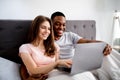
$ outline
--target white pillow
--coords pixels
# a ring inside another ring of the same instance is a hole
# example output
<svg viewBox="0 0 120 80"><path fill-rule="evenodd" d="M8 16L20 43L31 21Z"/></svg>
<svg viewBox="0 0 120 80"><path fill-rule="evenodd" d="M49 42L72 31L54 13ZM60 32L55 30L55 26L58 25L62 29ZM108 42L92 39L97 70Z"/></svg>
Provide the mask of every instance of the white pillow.
<svg viewBox="0 0 120 80"><path fill-rule="evenodd" d="M0 58L0 80L21 80L19 70L20 64L18 64L9 60L5 59L1 57Z"/></svg>

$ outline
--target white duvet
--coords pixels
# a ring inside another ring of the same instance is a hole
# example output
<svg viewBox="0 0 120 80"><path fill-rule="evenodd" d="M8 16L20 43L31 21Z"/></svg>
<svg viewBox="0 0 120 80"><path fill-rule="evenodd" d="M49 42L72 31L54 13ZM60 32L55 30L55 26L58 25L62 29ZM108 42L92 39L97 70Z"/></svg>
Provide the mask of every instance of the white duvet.
<svg viewBox="0 0 120 80"><path fill-rule="evenodd" d="M105 57L104 58L102 68L98 70L100 80L120 80L120 53L119 53L115 50L113 49L110 55L109 55Z"/></svg>
<svg viewBox="0 0 120 80"><path fill-rule="evenodd" d="M99 80L120 80L120 53L113 49L110 55L104 57L103 63L101 68L97 70L98 74ZM74 78L74 80L97 80L92 76L94 75L90 75L92 74L88 72L86 73L76 75L72 78Z"/></svg>

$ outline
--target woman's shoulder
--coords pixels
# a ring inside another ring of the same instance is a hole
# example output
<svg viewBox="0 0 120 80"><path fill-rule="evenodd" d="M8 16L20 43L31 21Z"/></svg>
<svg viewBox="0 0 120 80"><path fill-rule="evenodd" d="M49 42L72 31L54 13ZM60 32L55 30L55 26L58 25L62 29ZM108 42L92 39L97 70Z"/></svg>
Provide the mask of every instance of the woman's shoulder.
<svg viewBox="0 0 120 80"><path fill-rule="evenodd" d="M54 43L57 50L58 52L60 49L60 48L57 43Z"/></svg>
<svg viewBox="0 0 120 80"><path fill-rule="evenodd" d="M56 43L54 43L56 48L57 46L59 49L59 45Z"/></svg>
<svg viewBox="0 0 120 80"><path fill-rule="evenodd" d="M26 43L24 44L23 44L19 47L24 47L31 46L31 44L30 43Z"/></svg>
<svg viewBox="0 0 120 80"><path fill-rule="evenodd" d="M26 44L22 44L19 49L19 53L29 53L31 51L30 46L31 48L31 44L27 43Z"/></svg>
<svg viewBox="0 0 120 80"><path fill-rule="evenodd" d="M20 49L30 49L34 47L33 45L29 43L24 43L26 44L22 44L19 48Z"/></svg>

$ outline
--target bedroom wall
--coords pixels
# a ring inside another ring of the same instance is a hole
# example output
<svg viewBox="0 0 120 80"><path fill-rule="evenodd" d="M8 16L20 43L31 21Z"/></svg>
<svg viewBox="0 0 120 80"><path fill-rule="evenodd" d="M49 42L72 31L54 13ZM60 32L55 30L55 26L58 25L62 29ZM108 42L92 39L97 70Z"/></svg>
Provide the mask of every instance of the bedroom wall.
<svg viewBox="0 0 120 80"><path fill-rule="evenodd" d="M109 43L111 43L112 20L113 14L113 13L115 9L120 9L119 7L118 1L120 4L120 1L118 0L0 0L0 19L33 19L35 16L40 15L44 15L50 17L51 14L55 11L61 11L66 15L67 19L78 20L96 20L97 32L97 39L105 41Z"/></svg>
<svg viewBox="0 0 120 80"><path fill-rule="evenodd" d="M117 11L118 9L120 12L120 0L116 0L116 7L115 5Z"/></svg>

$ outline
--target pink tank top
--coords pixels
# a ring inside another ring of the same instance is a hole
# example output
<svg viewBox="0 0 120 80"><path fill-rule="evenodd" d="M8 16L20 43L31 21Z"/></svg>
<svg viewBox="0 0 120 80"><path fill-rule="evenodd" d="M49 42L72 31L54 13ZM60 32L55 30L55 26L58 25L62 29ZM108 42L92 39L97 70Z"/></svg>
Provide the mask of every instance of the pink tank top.
<svg viewBox="0 0 120 80"><path fill-rule="evenodd" d="M53 57L45 56L44 53L45 51L44 50L40 50L40 49L36 47L31 44L23 44L19 49L19 55L22 53L26 54L30 54L33 59L37 65L37 66L41 65L45 65L55 61L55 57L51 58Z"/></svg>

